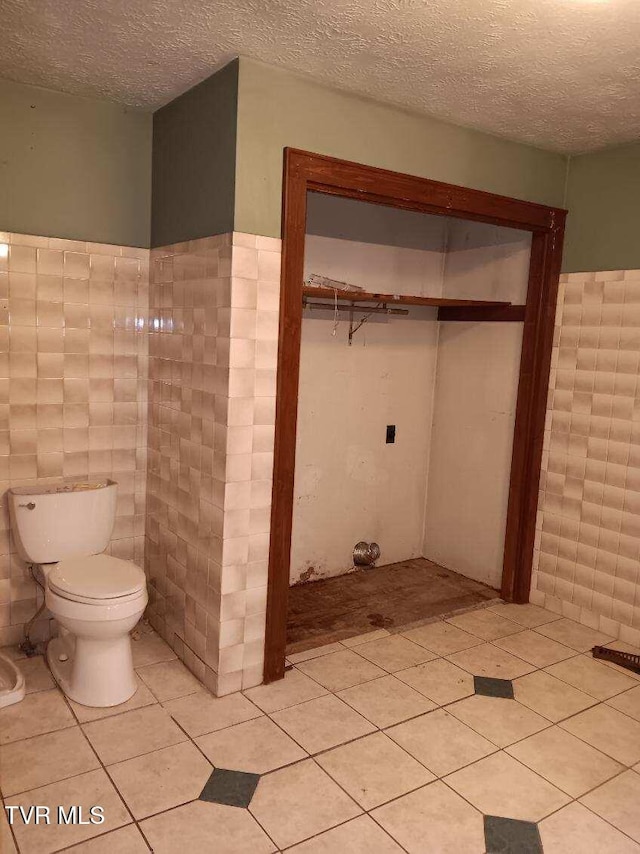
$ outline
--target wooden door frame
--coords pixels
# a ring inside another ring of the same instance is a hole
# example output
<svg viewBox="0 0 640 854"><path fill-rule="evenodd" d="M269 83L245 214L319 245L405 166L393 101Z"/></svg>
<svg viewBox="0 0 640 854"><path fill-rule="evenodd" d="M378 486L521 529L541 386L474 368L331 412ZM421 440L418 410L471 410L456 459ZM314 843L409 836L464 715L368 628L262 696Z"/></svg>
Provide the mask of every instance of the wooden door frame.
<svg viewBox="0 0 640 854"><path fill-rule="evenodd" d="M284 149L281 286L274 457L265 648L264 680L267 684L284 676L295 465L295 460L307 191L312 191L431 214L450 216L520 229L533 233L514 432L501 595L506 601L528 602L531 576L549 374L566 210L559 209L293 149Z"/></svg>

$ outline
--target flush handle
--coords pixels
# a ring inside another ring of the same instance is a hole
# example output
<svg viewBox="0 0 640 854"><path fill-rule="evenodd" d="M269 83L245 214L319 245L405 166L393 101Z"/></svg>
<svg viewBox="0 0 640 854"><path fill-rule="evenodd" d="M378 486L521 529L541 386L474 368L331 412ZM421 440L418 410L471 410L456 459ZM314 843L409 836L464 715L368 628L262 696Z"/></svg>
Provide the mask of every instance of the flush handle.
<svg viewBox="0 0 640 854"><path fill-rule="evenodd" d="M22 507L31 510L35 509L36 505L34 502L29 502L25 504L20 504L19 507Z"/></svg>

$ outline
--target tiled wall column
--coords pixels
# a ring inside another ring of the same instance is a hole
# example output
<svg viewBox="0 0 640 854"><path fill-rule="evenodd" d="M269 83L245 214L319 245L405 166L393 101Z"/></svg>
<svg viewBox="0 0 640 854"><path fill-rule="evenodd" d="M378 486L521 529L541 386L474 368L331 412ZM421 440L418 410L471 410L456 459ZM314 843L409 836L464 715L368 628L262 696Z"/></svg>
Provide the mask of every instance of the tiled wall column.
<svg viewBox="0 0 640 854"><path fill-rule="evenodd" d="M228 398L221 410L226 412L226 452L223 543L221 577L220 644L218 694L261 684L264 659L265 624L274 438L281 241L271 238L233 233Z"/></svg>
<svg viewBox="0 0 640 854"><path fill-rule="evenodd" d="M633 644L640 644L640 270L562 275L560 283L545 440L531 599L535 602Z"/></svg>
<svg viewBox="0 0 640 854"><path fill-rule="evenodd" d="M108 553L143 563L146 466L148 250L0 232L0 573L0 645L22 641L24 623L32 617L41 598L11 539L6 492L11 486L49 484L72 481L112 479L118 482L117 520ZM53 628L46 613L35 629L34 638L47 639Z"/></svg>
<svg viewBox="0 0 640 854"><path fill-rule="evenodd" d="M228 336L222 335L230 314L231 244L227 234L152 250L151 262L149 366L149 449L145 561L150 595L148 614L153 624L197 676L215 691L219 649L220 592L225 454L221 403L226 400L228 376L224 353L228 350Z"/></svg>
<svg viewBox="0 0 640 854"><path fill-rule="evenodd" d="M151 598L149 614L153 623L195 674L212 690L221 695L262 681L269 521L272 479L280 251L280 241L234 233L153 250L151 282L149 452L146 562Z"/></svg>

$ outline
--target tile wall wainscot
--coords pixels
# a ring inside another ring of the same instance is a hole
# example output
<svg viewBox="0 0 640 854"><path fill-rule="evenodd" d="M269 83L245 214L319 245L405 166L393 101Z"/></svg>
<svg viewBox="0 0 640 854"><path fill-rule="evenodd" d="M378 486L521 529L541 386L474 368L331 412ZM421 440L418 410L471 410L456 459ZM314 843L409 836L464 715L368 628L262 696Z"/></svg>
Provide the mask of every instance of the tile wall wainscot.
<svg viewBox="0 0 640 854"><path fill-rule="evenodd" d="M108 553L143 564L146 465L148 265L149 250L0 232L0 646L22 641L24 623L32 617L41 598L25 564L18 557L11 537L6 494L9 487L111 478L119 484L116 523ZM36 639L46 640L55 629L46 611L32 633Z"/></svg>
<svg viewBox="0 0 640 854"><path fill-rule="evenodd" d="M555 335L542 471L531 601L634 645L640 643L640 270L566 274L561 277Z"/></svg>
<svg viewBox="0 0 640 854"><path fill-rule="evenodd" d="M149 365L149 451L145 560L151 600L148 612L151 621L195 675L218 696L262 682L270 512L272 480L281 241L234 232L151 250Z"/></svg>

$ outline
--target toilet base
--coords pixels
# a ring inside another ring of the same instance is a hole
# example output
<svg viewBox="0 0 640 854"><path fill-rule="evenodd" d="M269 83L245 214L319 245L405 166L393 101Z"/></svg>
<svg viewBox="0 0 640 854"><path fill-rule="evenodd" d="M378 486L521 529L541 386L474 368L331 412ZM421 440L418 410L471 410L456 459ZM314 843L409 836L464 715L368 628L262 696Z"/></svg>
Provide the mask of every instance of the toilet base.
<svg viewBox="0 0 640 854"><path fill-rule="evenodd" d="M130 699L136 692L138 687L133 667L130 637L128 633L118 638L99 639L79 638L66 631L61 636L50 640L47 649L47 659L52 673L63 693L70 699L82 705L101 708L119 705Z"/></svg>

